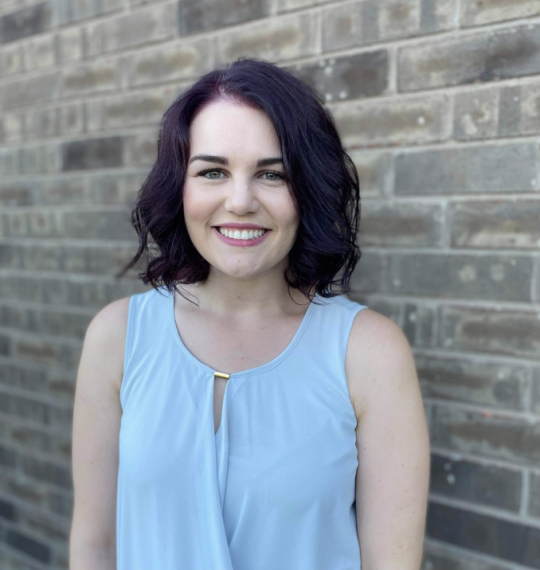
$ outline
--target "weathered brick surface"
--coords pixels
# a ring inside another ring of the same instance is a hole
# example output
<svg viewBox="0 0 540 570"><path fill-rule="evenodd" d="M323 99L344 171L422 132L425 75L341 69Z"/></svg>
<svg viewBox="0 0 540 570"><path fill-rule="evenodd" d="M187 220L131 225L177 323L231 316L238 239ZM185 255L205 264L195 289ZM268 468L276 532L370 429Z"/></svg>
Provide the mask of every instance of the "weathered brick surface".
<svg viewBox="0 0 540 570"><path fill-rule="evenodd" d="M50 2L43 2L4 15L0 17L0 43L5 43L17 40L40 33L50 27L52 14Z"/></svg>
<svg viewBox="0 0 540 570"><path fill-rule="evenodd" d="M461 21L464 26L468 26L481 25L520 18L526 18L540 14L540 6L536 0L513 0L510 2L499 0L464 0L462 6Z"/></svg>
<svg viewBox="0 0 540 570"><path fill-rule="evenodd" d="M416 195L457 193L485 193L521 191L536 191L540 185L538 147L535 143L509 143L505 145L473 146L465 148L454 148L398 153L395 160L395 193L401 195ZM418 172L422 172L422 176L418 177Z"/></svg>
<svg viewBox="0 0 540 570"><path fill-rule="evenodd" d="M460 550L452 549L450 552L438 543L433 542L428 539L425 545L421 570L511 570L510 564L501 563L494 563L492 559L486 560L475 554L470 550Z"/></svg>
<svg viewBox="0 0 540 570"><path fill-rule="evenodd" d="M427 356L419 354L416 358L416 365L421 386L424 397L471 404L489 408L528 411L529 372L528 368L523 366L515 366L483 360L479 362L475 359Z"/></svg>
<svg viewBox="0 0 540 570"><path fill-rule="evenodd" d="M506 510L514 513L519 511L521 502L522 478L522 471L487 465L465 460L457 460L434 453L431 458L431 473L430 492L446 497Z"/></svg>
<svg viewBox="0 0 540 570"><path fill-rule="evenodd" d="M540 518L540 472L531 472L530 477L530 499L528 507L528 511L530 515L535 517Z"/></svg>

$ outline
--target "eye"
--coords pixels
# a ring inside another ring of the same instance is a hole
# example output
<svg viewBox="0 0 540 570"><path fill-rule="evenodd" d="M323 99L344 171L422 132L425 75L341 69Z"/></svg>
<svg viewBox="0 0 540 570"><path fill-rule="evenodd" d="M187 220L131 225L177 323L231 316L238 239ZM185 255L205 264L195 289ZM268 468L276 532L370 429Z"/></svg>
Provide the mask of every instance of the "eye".
<svg viewBox="0 0 540 570"><path fill-rule="evenodd" d="M209 173L222 173L224 172L220 169L207 169L199 172L198 175L199 176L203 175L204 176ZM217 176L206 177L208 178L211 179L218 179L221 177Z"/></svg>
<svg viewBox="0 0 540 570"><path fill-rule="evenodd" d="M281 180L285 180L285 175L282 174L276 171L269 171L262 174L269 174L276 177L277 178L271 178L268 180L276 181Z"/></svg>

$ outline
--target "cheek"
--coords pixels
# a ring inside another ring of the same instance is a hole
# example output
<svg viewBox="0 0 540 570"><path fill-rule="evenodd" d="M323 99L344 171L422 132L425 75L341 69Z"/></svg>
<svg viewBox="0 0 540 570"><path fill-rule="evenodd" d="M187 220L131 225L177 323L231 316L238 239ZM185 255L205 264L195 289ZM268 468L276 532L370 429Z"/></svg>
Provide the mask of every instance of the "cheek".
<svg viewBox="0 0 540 570"><path fill-rule="evenodd" d="M189 230L193 223L199 223L205 221L208 217L211 210L207 200L205 200L202 192L196 190L195 188L187 186L185 189L183 199L185 223Z"/></svg>

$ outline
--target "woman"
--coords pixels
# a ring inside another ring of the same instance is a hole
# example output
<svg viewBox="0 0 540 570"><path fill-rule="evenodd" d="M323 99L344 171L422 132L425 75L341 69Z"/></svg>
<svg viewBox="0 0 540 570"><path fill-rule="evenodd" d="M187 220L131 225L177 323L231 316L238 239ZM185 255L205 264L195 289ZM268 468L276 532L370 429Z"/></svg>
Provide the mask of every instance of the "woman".
<svg viewBox="0 0 540 570"><path fill-rule="evenodd" d="M268 62L244 59L206 75L173 103L163 118L156 162L143 187L132 218L141 243L131 266L144 254L149 260L141 276L153 289L107 305L91 322L84 343L76 389L73 434L74 511L70 544L71 570L360 570L418 570L421 562L429 475L429 439L413 357L405 336L392 320L344 297L359 254L356 239L359 216L358 178L354 166L342 147L331 116L313 91L286 71Z"/></svg>

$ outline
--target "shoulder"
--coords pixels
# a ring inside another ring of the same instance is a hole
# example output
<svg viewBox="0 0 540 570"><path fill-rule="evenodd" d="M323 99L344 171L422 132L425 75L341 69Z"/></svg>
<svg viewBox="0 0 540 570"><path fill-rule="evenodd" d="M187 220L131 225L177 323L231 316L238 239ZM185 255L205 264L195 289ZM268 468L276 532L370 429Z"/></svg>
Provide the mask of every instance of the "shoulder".
<svg viewBox="0 0 540 570"><path fill-rule="evenodd" d="M351 329L347 350L346 363L346 372L352 401L358 420L362 417L372 401L376 398L385 398L391 400L389 396L405 387L417 388L418 382L413 354L407 338L401 329L394 321L382 314L365 307L356 316Z"/></svg>
<svg viewBox="0 0 540 570"><path fill-rule="evenodd" d="M108 304L95 315L89 324L85 336L83 348L83 357L85 361L100 367L105 366L107 370L119 387L123 370L124 351L126 339L130 297L125 297Z"/></svg>

